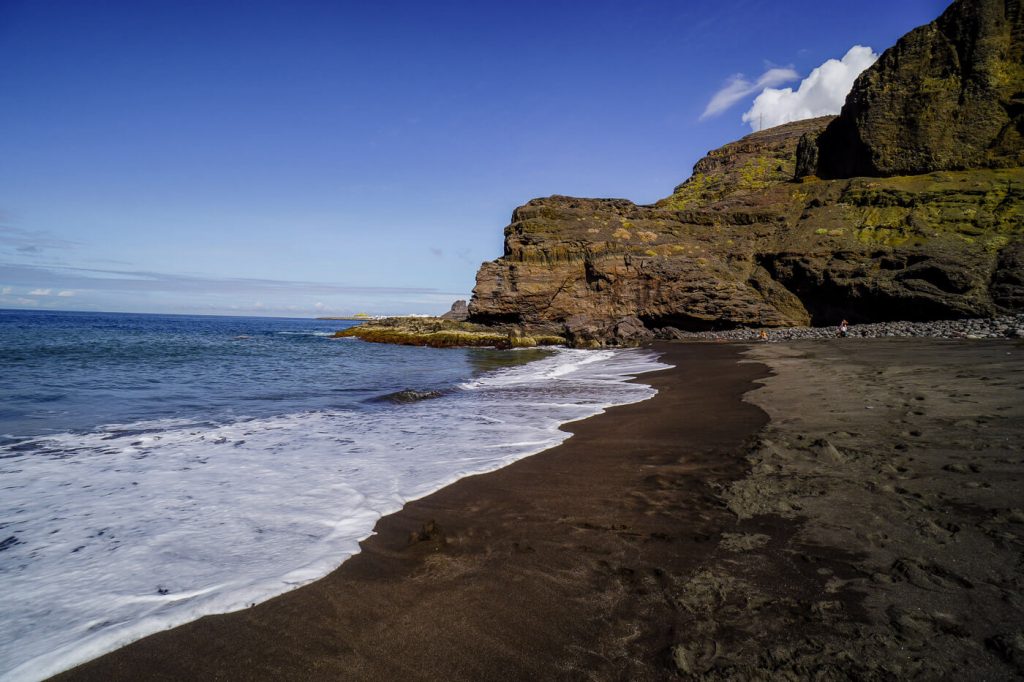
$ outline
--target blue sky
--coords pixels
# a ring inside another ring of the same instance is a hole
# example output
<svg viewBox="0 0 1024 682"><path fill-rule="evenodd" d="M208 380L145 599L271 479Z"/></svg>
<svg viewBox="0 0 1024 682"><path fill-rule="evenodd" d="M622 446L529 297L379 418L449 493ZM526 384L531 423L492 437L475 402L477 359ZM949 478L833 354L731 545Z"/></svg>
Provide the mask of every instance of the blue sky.
<svg viewBox="0 0 1024 682"><path fill-rule="evenodd" d="M440 313L456 298L469 296L478 264L501 256L502 232L514 207L534 197L558 194L625 197L646 204L670 193L706 151L751 132L741 119L760 90L746 94L729 108L702 117L722 87L749 82L796 87L814 68L860 44L881 52L907 31L938 16L948 3L942 0L836 2L735 0L518 0L514 2L404 2L0 0L0 308L309 316L354 313Z"/></svg>

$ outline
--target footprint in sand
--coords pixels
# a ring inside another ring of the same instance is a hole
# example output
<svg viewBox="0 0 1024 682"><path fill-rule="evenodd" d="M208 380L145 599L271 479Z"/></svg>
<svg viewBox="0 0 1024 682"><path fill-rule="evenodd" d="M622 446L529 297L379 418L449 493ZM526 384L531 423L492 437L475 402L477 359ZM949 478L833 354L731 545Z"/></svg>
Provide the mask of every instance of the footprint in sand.
<svg viewBox="0 0 1024 682"><path fill-rule="evenodd" d="M966 464L957 462L955 463L948 464L942 467L943 470L953 473L963 474L974 473L980 473L981 467L974 463L968 463Z"/></svg>
<svg viewBox="0 0 1024 682"><path fill-rule="evenodd" d="M761 534L723 533L719 546L724 549L729 551L738 552L750 551L767 545L771 538L767 535Z"/></svg>
<svg viewBox="0 0 1024 682"><path fill-rule="evenodd" d="M937 564L914 558L902 558L895 561L890 568L889 575L896 582L906 581L917 587L928 590L940 589L945 590L965 588L974 589L974 584L956 573Z"/></svg>
<svg viewBox="0 0 1024 682"><path fill-rule="evenodd" d="M719 654L719 644L713 639L704 640L679 644L673 647L673 660L680 672L689 675L701 675L711 669L712 665Z"/></svg>

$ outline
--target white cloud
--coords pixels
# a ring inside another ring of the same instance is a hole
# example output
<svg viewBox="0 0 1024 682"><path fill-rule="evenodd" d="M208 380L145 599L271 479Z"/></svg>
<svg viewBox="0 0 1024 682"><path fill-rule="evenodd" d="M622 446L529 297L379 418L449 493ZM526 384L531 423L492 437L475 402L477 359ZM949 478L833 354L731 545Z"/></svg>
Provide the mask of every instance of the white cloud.
<svg viewBox="0 0 1024 682"><path fill-rule="evenodd" d="M465 292L446 292L434 288L363 286L318 282L261 279L204 277L147 271L116 270L62 266L44 266L0 262L0 277L18 287L39 287L30 295L52 295L54 289L75 291L77 296L85 291L110 293L151 294L162 293L185 294L191 297L198 295L235 295L258 296L269 295L286 296L293 299L297 296L308 296L313 302L323 296L373 297L376 301L386 297L397 297L396 300L414 300L409 297L428 296L442 298L466 296Z"/></svg>
<svg viewBox="0 0 1024 682"><path fill-rule="evenodd" d="M791 68L772 68L765 72L754 82L747 80L743 74L737 74L729 78L726 83L710 100L700 118L702 120L718 115L729 108L742 99L758 91L798 79L800 75Z"/></svg>
<svg viewBox="0 0 1024 682"><path fill-rule="evenodd" d="M397 286L393 287L351 285L339 283L264 279L206 277L153 271L106 269L4 262L0 249L0 289L10 286L12 295L4 305L70 306L115 311L178 312L203 313L252 312L258 314L324 315L362 310L384 314L445 311L453 299L469 299L468 291L448 291L424 287ZM39 299L15 301L14 296L34 289ZM74 298L58 298L62 291L74 292ZM322 303L322 309L313 308L316 302ZM44 290L49 291L48 298L39 294Z"/></svg>
<svg viewBox="0 0 1024 682"><path fill-rule="evenodd" d="M62 290L57 293L57 296L62 297L71 297L76 295L76 292L73 290Z"/></svg>
<svg viewBox="0 0 1024 682"><path fill-rule="evenodd" d="M47 288L45 289L41 288L37 288L32 290L28 292L28 295L33 296L47 296L51 295L52 289Z"/></svg>
<svg viewBox="0 0 1024 682"><path fill-rule="evenodd" d="M4 295L8 295L12 293L13 290L12 287L2 287L4 288L0 289L0 294Z"/></svg>
<svg viewBox="0 0 1024 682"><path fill-rule="evenodd" d="M877 60L879 56L869 47L854 45L841 60L831 59L813 70L800 84L796 92L791 88L777 89L769 87L756 97L751 108L741 118L755 131L793 121L838 113L851 89L857 76Z"/></svg>

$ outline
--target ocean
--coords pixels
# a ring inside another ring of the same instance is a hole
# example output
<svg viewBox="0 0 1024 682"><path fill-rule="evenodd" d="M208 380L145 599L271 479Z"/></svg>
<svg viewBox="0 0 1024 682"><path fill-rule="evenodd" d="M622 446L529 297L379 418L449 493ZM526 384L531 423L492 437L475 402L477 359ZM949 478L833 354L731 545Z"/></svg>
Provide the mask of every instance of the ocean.
<svg viewBox="0 0 1024 682"><path fill-rule="evenodd" d="M149 634L211 614L238 610L324 576L357 551L379 518L466 475L490 471L558 444L569 435L558 427L617 405L649 399L656 391L630 378L666 367L648 350L544 350L436 349L380 345L331 337L350 322L298 319L20 311L0 311L0 664L0 681L39 680Z"/></svg>

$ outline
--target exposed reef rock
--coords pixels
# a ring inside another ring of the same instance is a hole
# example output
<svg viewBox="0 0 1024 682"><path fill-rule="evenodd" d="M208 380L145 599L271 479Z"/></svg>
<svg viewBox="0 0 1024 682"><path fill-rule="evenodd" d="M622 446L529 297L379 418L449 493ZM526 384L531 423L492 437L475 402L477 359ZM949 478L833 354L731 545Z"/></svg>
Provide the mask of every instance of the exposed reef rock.
<svg viewBox="0 0 1024 682"><path fill-rule="evenodd" d="M858 78L840 115L816 141L810 137L801 148L799 174L835 178L919 174L933 171L1018 166L1024 164L1024 13L1020 0L957 0L936 21L909 32Z"/></svg>
<svg viewBox="0 0 1024 682"><path fill-rule="evenodd" d="M1021 133L1024 110L1024 68L1021 64L1022 11L1016 1L956 2L935 22L910 33L859 78L841 116L801 121L758 132L709 153L672 195L650 206L619 199L586 199L558 196L533 200L515 210L505 233L504 256L481 266L469 310L471 322L558 326L573 345L632 344L665 327L691 331L834 324L844 318L857 322L978 318L1024 310L1024 144Z"/></svg>
<svg viewBox="0 0 1024 682"><path fill-rule="evenodd" d="M356 338L370 342L433 347L437 348L460 347L528 348L538 346L563 345L568 342L564 335L551 331L550 326L535 326L528 328L518 325L485 325L440 318L406 317L393 317L368 322L339 331L334 334L334 338Z"/></svg>

